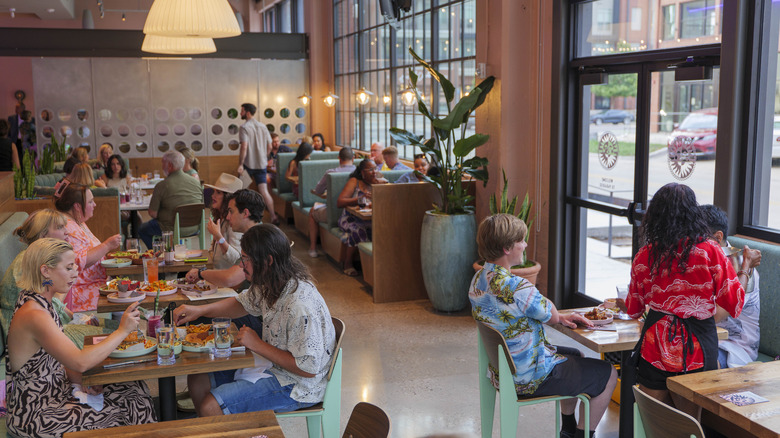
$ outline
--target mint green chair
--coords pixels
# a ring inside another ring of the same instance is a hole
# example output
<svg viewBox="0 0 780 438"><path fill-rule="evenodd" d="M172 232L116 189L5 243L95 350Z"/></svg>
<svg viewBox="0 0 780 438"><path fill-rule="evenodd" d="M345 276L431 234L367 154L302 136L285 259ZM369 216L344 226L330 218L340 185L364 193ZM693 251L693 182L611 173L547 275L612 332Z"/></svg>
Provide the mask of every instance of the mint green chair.
<svg viewBox="0 0 780 438"><path fill-rule="evenodd" d="M635 399L634 408L634 438L704 438L704 434L700 424L695 418L648 395L636 386L632 386Z"/></svg>
<svg viewBox="0 0 780 438"><path fill-rule="evenodd" d="M541 403L555 401L556 408L555 412L556 424L553 436L558 437L560 428L560 400L572 398L579 398L584 407L584 420L585 438L589 437L589 417L590 413L589 398L586 394L580 394L576 396L547 396L527 398L523 397L518 397L512 377L516 372L516 368L503 335L497 330L477 320L478 334L478 350L479 356L478 375L480 391L481 428L482 438L488 438L492 436L493 421L495 409L496 394L498 390L500 403L499 420L501 438L515 437L518 425L519 407ZM488 376L488 365L499 372L499 390L493 386Z"/></svg>
<svg viewBox="0 0 780 438"><path fill-rule="evenodd" d="M187 204L177 207L174 222L174 244L177 244L181 238L180 228L185 227L189 227L197 225L199 228L197 232L200 249L206 250L205 238L206 232L205 206L202 202L195 204Z"/></svg>
<svg viewBox="0 0 780 438"><path fill-rule="evenodd" d="M327 377L327 381L323 402L311 407L284 413L276 413L276 418L305 417L307 422L308 438L319 438L321 429L323 438L339 438L340 426L341 393L342 379L342 355L341 344L345 328L343 321L333 316L332 321L334 325L336 334L336 341L334 350L336 354L331 364Z"/></svg>

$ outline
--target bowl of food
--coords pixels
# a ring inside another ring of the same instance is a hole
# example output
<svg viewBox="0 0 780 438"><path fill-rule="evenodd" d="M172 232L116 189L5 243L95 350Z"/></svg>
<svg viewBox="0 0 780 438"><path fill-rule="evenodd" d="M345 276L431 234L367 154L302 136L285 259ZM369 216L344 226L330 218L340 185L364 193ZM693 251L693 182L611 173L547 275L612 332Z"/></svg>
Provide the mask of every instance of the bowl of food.
<svg viewBox="0 0 780 438"><path fill-rule="evenodd" d="M594 308L583 314L583 316L595 325L599 326L602 325L606 325L612 323L614 314L607 310L594 307Z"/></svg>

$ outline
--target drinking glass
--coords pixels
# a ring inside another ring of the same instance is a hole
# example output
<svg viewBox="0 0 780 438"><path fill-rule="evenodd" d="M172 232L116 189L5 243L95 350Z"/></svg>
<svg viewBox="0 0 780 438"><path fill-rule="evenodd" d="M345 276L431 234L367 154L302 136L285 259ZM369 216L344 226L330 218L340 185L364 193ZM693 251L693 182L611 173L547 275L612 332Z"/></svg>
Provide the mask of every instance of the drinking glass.
<svg viewBox="0 0 780 438"><path fill-rule="evenodd" d="M159 180L160 178L160 172L158 171L154 171L154 178L155 180Z"/></svg>
<svg viewBox="0 0 780 438"><path fill-rule="evenodd" d="M187 245L185 244L176 244L174 248L174 250L175 258L179 260L183 261L186 259L187 255Z"/></svg>
<svg viewBox="0 0 780 438"><path fill-rule="evenodd" d="M159 280L158 273L158 261L157 257L153 257L149 258L143 258L144 280L146 282L155 282Z"/></svg>
<svg viewBox="0 0 780 438"><path fill-rule="evenodd" d="M174 335L173 326L161 324L156 331L156 335L158 343L157 346L157 361L158 365L172 365L175 363L174 346Z"/></svg>
<svg viewBox="0 0 780 438"><path fill-rule="evenodd" d="M165 251L172 251L174 250L173 237L173 231L163 231L162 234L162 239L165 245Z"/></svg>
<svg viewBox="0 0 780 438"><path fill-rule="evenodd" d="M139 239L135 238L128 238L125 242L125 250L128 252L135 252L135 253L139 252L140 244Z"/></svg>
<svg viewBox="0 0 780 438"><path fill-rule="evenodd" d="M214 348L213 353L214 357L227 357L231 356L231 338L229 333L229 329L231 324L231 318L212 318L212 327L214 331Z"/></svg>

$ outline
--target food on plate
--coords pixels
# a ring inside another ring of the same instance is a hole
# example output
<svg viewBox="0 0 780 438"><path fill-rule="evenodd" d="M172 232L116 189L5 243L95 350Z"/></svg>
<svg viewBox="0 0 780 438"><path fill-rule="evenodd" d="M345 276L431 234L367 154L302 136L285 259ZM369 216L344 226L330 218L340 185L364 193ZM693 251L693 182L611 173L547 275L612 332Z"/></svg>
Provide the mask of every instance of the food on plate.
<svg viewBox="0 0 780 438"><path fill-rule="evenodd" d="M213 287L205 281L200 281L191 286L192 290L203 291L210 291Z"/></svg>
<svg viewBox="0 0 780 438"><path fill-rule="evenodd" d="M155 344L144 337L142 333L136 330L130 333L115 350L122 351L134 346L142 344L144 345L143 349L149 348ZM145 345L149 343L151 345Z"/></svg>
<svg viewBox="0 0 780 438"><path fill-rule="evenodd" d="M163 280L158 280L158 281L147 283L142 284L138 289L140 291L145 293L154 292L163 292L172 290L176 288L176 286L168 285L167 281Z"/></svg>
<svg viewBox="0 0 780 438"><path fill-rule="evenodd" d="M119 291L119 285L127 285L127 290L133 290L137 289L140 283L139 281L133 281L126 277L117 277L107 282L105 290L115 291Z"/></svg>
<svg viewBox="0 0 780 438"><path fill-rule="evenodd" d="M596 307L592 309L583 315L586 318L590 320L607 320L613 317L612 313Z"/></svg>
<svg viewBox="0 0 780 438"><path fill-rule="evenodd" d="M190 325L186 327L187 333L203 333L208 332L211 328L211 324L205 323L204 324L200 324Z"/></svg>
<svg viewBox="0 0 780 438"><path fill-rule="evenodd" d="M115 251L110 253L109 253L105 256L108 258L112 258L117 259L115 258L130 259L137 258L139 253L135 252L123 251Z"/></svg>
<svg viewBox="0 0 780 438"><path fill-rule="evenodd" d="M190 333L186 335L182 345L197 347L202 347L206 346L209 342L213 342L214 335L207 332L202 332L198 333Z"/></svg>

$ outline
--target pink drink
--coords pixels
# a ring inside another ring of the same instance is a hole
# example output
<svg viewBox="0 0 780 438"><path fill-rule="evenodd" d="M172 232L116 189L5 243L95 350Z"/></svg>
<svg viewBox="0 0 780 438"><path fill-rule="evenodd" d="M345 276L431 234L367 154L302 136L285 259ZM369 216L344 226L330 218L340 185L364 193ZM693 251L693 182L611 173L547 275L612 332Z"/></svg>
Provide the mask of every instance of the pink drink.
<svg viewBox="0 0 780 438"><path fill-rule="evenodd" d="M149 337L156 338L157 328L161 325L161 321L162 315L156 315L148 318L147 324L147 336Z"/></svg>

